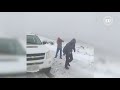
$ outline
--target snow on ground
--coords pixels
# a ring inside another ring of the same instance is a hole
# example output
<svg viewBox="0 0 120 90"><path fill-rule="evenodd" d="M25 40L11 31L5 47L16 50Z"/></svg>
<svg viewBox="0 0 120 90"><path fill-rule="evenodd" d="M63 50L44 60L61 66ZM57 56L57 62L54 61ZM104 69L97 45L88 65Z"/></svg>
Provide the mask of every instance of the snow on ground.
<svg viewBox="0 0 120 90"><path fill-rule="evenodd" d="M73 52L73 54L74 60L69 64L71 65L69 70L67 70L64 68L65 62L65 56L63 56L63 59L59 59L59 55L54 61L55 61L52 66L51 72L54 76L56 78L92 78L90 77L99 78L107 78L120 77L120 63L119 58L104 57L104 55L103 55L99 57L99 55L97 56L94 55L94 48L86 44L80 42L78 43L77 41L76 48L76 52ZM5 76L8 77L17 77L34 78L49 78L43 73L37 72L39 73L32 73L19 76L20 75L12 76ZM52 52L53 57L55 56L56 48L57 48L57 44L55 43L54 45L48 44L46 44L46 48L47 46ZM57 41L49 39L42 37L39 38L43 41L50 41L55 42ZM26 47L26 38L20 40L25 49ZM63 44L63 48L65 46L67 42L64 42Z"/></svg>
<svg viewBox="0 0 120 90"><path fill-rule="evenodd" d="M64 67L65 61L65 56L63 56L63 59L59 59L59 55L58 58L56 58L51 70L51 72L54 76L56 78L85 78L89 77L100 78L111 78L120 77L120 66L119 66L120 64L119 59L117 62L116 58L112 58L108 57L107 58L102 55L102 57L96 56L95 58L94 51L93 47L90 47L89 45L81 43L77 43L76 46L76 50L75 54L73 51L73 55L74 59L71 63L70 69L68 70L67 71ZM53 57L54 57L56 50L57 46L56 42L54 45L46 44L46 45L53 53ZM36 74L32 74L27 77L31 77L38 78L36 77L42 78L47 77L43 74L39 74L40 73ZM57 42L54 40L52 40L42 37L42 41L46 40L47 41ZM63 44L63 48L65 46L67 42L64 42Z"/></svg>
<svg viewBox="0 0 120 90"><path fill-rule="evenodd" d="M65 63L65 59L57 59L59 58L55 59L55 61L52 67L51 72L55 77L56 78L92 78L93 76L93 71L92 73L93 69L92 71L92 65L88 65L84 64L81 62L77 60L74 60L70 63L71 67L70 65L69 70L66 70L64 67Z"/></svg>
<svg viewBox="0 0 120 90"><path fill-rule="evenodd" d="M94 68L93 64L94 60L94 49L91 47L85 47L84 45L82 46L81 44L77 43L76 46L76 51L77 52L73 53L74 60L69 64L72 66L68 67L71 69L67 70L64 68L65 62L65 56L63 56L63 59L59 59L59 54L58 56L55 60L54 64L53 64L51 72L55 77L56 78L92 78L94 77L93 73L94 75ZM55 45L46 44L47 47L52 51L53 51L53 55L52 53L53 57L54 57L56 50L57 46L56 42ZM64 46L66 43L67 42L63 43L63 48Z"/></svg>
<svg viewBox="0 0 120 90"><path fill-rule="evenodd" d="M53 68L57 68L56 69L52 69L52 73L55 74L56 77L86 77L90 77L90 73L92 78L92 76L95 78L116 78L120 77L120 65L119 67L120 63L119 58L111 57L107 57L103 55L102 54L102 58L98 56L95 57L94 52L94 51L93 47L91 47L85 44L81 43L77 43L76 48L76 52L74 53L73 54L74 59L72 63L71 61L71 66L69 71L66 71L64 68L65 57L64 60L62 60L56 59L55 64L54 62ZM57 45L57 44L53 45L45 45L49 48L53 51L54 51L54 56L56 51ZM62 44L64 45L63 46L67 43L66 42ZM88 75L89 76L86 76L85 71Z"/></svg>
<svg viewBox="0 0 120 90"><path fill-rule="evenodd" d="M96 58L95 56L94 66L95 68L94 73L94 77L97 78L119 78L120 76L120 67L119 64L120 66L120 61L115 60L117 59L120 60L117 58L109 57L105 58L107 57L102 58L97 56Z"/></svg>
<svg viewBox="0 0 120 90"><path fill-rule="evenodd" d="M65 56L63 56L63 59L59 59L59 54L58 52L58 57L53 61L55 61L52 66L51 73L52 74L54 75L54 78L94 78L115 78L120 77L120 63L119 58L108 57L104 55L99 56L99 53L98 56L94 55L94 48L86 44L80 42L78 43L77 41L76 46L76 52L73 52L73 54L74 60L69 64L71 65L69 70L67 70L64 68L65 62ZM37 78L49 78L43 73L40 72L36 73L32 73L23 75L9 76L5 76L8 77L14 77ZM55 43L54 45L48 44L46 44L46 48L47 46L52 52L52 56L54 57L56 52L57 46L56 41L54 40L48 39L44 37L40 37L41 41L51 41ZM26 48L26 40L25 38L23 39L24 38L20 39L21 44ZM63 44L63 48L65 46L67 42L64 42Z"/></svg>

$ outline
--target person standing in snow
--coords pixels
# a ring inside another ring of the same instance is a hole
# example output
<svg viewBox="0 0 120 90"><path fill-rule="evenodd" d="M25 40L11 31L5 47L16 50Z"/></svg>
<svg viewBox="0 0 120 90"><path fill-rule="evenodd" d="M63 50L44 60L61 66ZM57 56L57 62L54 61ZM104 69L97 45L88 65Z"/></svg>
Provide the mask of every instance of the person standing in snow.
<svg viewBox="0 0 120 90"><path fill-rule="evenodd" d="M58 36L57 43L57 48L55 58L57 58L57 55L60 50L60 59L62 59L62 42L65 42L59 37Z"/></svg>
<svg viewBox="0 0 120 90"><path fill-rule="evenodd" d="M70 69L67 67L71 65L69 64L73 59L73 55L72 53L73 49L75 53L76 50L75 49L76 39L73 38L69 43L67 43L63 49L63 55L66 55L66 59L65 66L66 69Z"/></svg>

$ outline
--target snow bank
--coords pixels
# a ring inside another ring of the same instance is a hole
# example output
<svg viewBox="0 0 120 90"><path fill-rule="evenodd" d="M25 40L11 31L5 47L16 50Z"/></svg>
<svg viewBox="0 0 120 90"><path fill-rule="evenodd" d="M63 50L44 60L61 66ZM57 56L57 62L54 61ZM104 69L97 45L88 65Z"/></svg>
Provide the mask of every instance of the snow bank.
<svg viewBox="0 0 120 90"><path fill-rule="evenodd" d="M118 57L114 57L110 56L97 54L95 57L94 65L95 69L94 73L94 77L106 78L106 77L110 78L109 77L115 78L120 77L120 62Z"/></svg>

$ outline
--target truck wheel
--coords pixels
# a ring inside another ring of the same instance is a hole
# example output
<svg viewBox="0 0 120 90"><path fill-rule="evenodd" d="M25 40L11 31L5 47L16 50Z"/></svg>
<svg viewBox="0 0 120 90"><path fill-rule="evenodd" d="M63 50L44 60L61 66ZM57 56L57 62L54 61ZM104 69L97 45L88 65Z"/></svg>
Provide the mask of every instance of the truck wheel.
<svg viewBox="0 0 120 90"><path fill-rule="evenodd" d="M46 73L50 73L51 67L47 68L45 68L44 71Z"/></svg>

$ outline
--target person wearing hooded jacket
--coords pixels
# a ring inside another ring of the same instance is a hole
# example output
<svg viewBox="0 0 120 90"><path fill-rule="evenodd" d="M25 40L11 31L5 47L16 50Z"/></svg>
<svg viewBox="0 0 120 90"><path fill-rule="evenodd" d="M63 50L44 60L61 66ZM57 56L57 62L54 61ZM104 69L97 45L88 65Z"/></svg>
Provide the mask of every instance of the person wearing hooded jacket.
<svg viewBox="0 0 120 90"><path fill-rule="evenodd" d="M65 66L66 69L70 69L67 67L71 65L69 63L73 60L73 56L72 51L74 50L75 53L75 49L76 39L73 38L69 43L67 43L63 49L63 55L66 55L66 59Z"/></svg>
<svg viewBox="0 0 120 90"><path fill-rule="evenodd" d="M57 48L55 58L57 58L57 55L60 50L60 59L62 59L62 42L65 42L59 37L58 36L57 43Z"/></svg>

